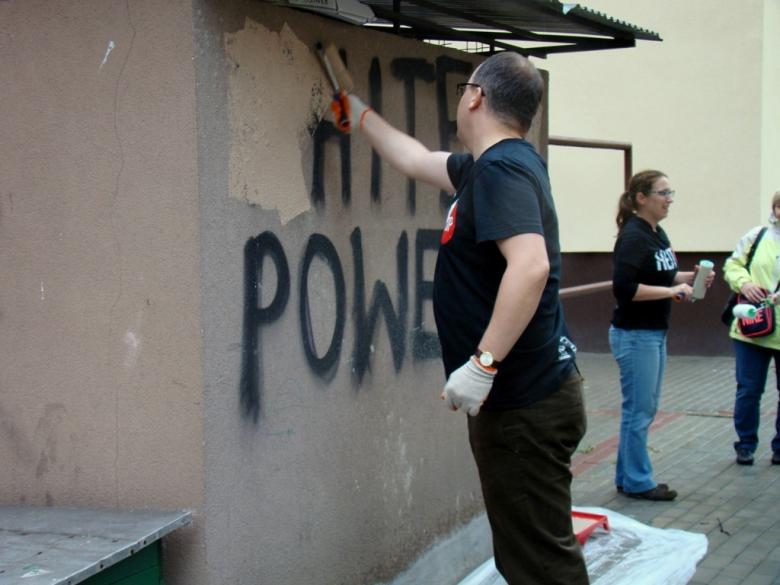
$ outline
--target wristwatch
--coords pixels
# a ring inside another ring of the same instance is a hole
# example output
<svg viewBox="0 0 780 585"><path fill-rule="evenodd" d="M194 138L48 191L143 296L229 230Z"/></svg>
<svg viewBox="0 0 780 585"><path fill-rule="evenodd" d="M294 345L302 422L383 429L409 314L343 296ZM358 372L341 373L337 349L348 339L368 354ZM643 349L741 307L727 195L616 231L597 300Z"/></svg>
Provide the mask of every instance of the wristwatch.
<svg viewBox="0 0 780 585"><path fill-rule="evenodd" d="M496 368L499 366L500 362L494 359L492 354L488 351L483 351L477 348L474 355L478 360L480 364L484 367L491 368Z"/></svg>

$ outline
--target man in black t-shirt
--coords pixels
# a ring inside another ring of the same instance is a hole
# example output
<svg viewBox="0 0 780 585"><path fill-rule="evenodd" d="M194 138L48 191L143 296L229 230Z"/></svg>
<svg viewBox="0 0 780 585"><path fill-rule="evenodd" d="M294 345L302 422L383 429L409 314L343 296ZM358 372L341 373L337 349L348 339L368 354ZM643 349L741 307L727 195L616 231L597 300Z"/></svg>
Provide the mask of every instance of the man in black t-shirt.
<svg viewBox="0 0 780 585"><path fill-rule="evenodd" d="M442 397L451 409L467 411L470 443L479 471L485 503L492 530L496 565L510 585L588 584L584 560L571 526L570 458L586 430L581 381L574 362L575 346L568 338L558 294L561 262L557 220L546 164L525 138L542 97L543 81L535 67L521 55L507 51L488 58L459 89L462 93L457 110L458 138L470 153L465 155L430 151L415 139L394 128L356 97L349 95L351 127L359 127L374 149L400 173L455 194L445 224L435 271L433 303L447 380Z"/></svg>

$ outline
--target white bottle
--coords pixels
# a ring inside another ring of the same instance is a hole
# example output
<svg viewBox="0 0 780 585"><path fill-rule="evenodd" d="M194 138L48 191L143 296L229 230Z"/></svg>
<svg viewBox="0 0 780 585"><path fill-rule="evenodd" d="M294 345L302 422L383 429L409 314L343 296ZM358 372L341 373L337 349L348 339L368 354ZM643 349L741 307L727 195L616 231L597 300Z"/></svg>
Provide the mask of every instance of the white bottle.
<svg viewBox="0 0 780 585"><path fill-rule="evenodd" d="M706 280L714 267L713 261L705 260L701 260L699 263L699 267L693 285L692 300L699 300L704 298L706 293Z"/></svg>

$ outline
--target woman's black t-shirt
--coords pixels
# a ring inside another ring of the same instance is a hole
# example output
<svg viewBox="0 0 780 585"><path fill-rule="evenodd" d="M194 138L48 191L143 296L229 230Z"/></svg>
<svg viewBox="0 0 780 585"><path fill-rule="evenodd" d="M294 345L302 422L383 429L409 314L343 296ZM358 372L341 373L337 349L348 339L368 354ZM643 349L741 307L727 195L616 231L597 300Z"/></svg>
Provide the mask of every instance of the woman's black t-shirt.
<svg viewBox="0 0 780 585"><path fill-rule="evenodd" d="M671 299L637 302L632 300L640 284L669 287L673 284L678 268L677 260L666 233L659 225L655 231L645 219L635 216L627 221L619 233L614 249L613 262L613 293L617 302L613 315L612 326L623 329L639 329L662 330L668 329L671 306Z"/></svg>
<svg viewBox="0 0 780 585"><path fill-rule="evenodd" d="M507 264L495 241L519 234L536 233L544 236L550 265L550 273L539 305L530 323L508 355L503 359L483 410L504 410L523 407L554 393L573 366L576 347L569 341L558 295L561 263L557 220L545 163L532 146L523 139L508 139L493 145L475 162L471 155L452 154L447 161L448 174L457 192L448 214L435 269L433 299L435 316L447 376L466 362L475 351L491 317L499 286Z"/></svg>

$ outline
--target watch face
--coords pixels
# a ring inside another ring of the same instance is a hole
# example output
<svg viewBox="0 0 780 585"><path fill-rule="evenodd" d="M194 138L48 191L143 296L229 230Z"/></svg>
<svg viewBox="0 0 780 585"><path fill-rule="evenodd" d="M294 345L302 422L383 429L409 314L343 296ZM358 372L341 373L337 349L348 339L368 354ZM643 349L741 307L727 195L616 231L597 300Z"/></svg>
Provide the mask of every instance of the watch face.
<svg viewBox="0 0 780 585"><path fill-rule="evenodd" d="M492 354L489 352L481 352L479 359L482 366L488 367L492 366L493 362L494 362Z"/></svg>

